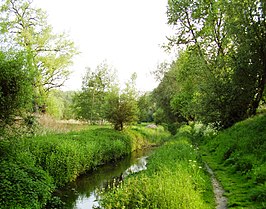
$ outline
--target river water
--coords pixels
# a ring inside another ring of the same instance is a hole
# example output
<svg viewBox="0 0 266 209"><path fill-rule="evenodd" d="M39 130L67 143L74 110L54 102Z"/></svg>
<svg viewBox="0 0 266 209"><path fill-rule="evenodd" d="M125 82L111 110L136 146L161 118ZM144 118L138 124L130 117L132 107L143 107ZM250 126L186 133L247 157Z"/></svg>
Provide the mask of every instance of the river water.
<svg viewBox="0 0 266 209"><path fill-rule="evenodd" d="M96 190L98 189L105 188L107 185L112 183L114 179L121 180L130 174L138 172L146 169L147 157L151 154L152 150L150 148L145 150L137 151L117 162L112 163L102 166L98 167L95 171L87 173L78 177L76 181L70 183L56 192L56 195L60 197L65 203L64 209L91 209L98 206L98 203L96 199Z"/></svg>

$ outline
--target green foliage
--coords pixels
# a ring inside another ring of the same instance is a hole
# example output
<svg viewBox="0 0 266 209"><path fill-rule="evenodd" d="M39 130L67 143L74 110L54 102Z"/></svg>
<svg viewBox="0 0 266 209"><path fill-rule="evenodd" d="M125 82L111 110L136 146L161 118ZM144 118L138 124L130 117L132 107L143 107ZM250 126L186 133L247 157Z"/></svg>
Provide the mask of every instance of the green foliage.
<svg viewBox="0 0 266 209"><path fill-rule="evenodd" d="M125 124L130 124L137 121L138 120L137 116L138 112L137 101L125 94L120 95L118 94L116 95L112 95L112 96L108 98L107 103L108 101L108 105L106 108L106 116L107 120L113 124L116 131L117 130L123 130Z"/></svg>
<svg viewBox="0 0 266 209"><path fill-rule="evenodd" d="M74 98L74 110L79 118L84 119L82 120L87 120L93 123L105 119L105 111L106 99L108 96L108 92L111 90L112 86L116 85L116 81L115 74L114 70L110 67L104 62L102 64L98 65L94 71L88 68L86 74L83 78L82 91L76 94Z"/></svg>
<svg viewBox="0 0 266 209"><path fill-rule="evenodd" d="M46 101L45 105L47 106L46 110L46 114L47 113L57 119L59 119L63 118L64 103L63 102L61 98L55 97L53 93L50 93L47 98Z"/></svg>
<svg viewBox="0 0 266 209"><path fill-rule="evenodd" d="M151 128L147 127L147 124L142 124L144 125L140 125L134 126L130 129L134 130L141 135L145 139L150 139L148 140L152 143L159 144L164 142L168 140L169 140L170 134L169 132L165 130L163 126L157 126L153 128Z"/></svg>
<svg viewBox="0 0 266 209"><path fill-rule="evenodd" d="M75 117L75 115L72 109L73 103L73 99L75 92L71 91L66 92L58 90L51 90L48 96L47 97L45 104L46 108L46 112L50 115L57 119L74 119Z"/></svg>
<svg viewBox="0 0 266 209"><path fill-rule="evenodd" d="M63 119L73 119L76 117L76 113L73 110L73 100L75 93L75 91L59 91L59 94L54 94L58 97L62 99L60 100L62 100L64 105L63 112Z"/></svg>
<svg viewBox="0 0 266 209"><path fill-rule="evenodd" d="M0 113L0 127L5 126L5 124L12 123L15 116L22 116L25 111L30 109L32 102L32 96L33 92L32 85L32 74L31 70L27 64L26 59L26 53L21 52L19 53L13 53L9 52L5 53L0 51Z"/></svg>
<svg viewBox="0 0 266 209"><path fill-rule="evenodd" d="M232 126L235 123L255 114L263 95L266 78L266 61L265 57L266 47L265 3L261 1L243 1L239 0L227 1L219 0L211 3L204 2L193 1L168 1L168 8L167 12L168 20L168 24L173 25L176 29L176 36L169 38L168 48L186 45L185 52L179 54L177 61L165 72L160 84L155 91L157 102L164 111L166 118L170 123L179 122L180 115L188 121L193 120L201 121L206 124L210 123L215 126L224 128Z"/></svg>
<svg viewBox="0 0 266 209"><path fill-rule="evenodd" d="M112 129L104 128L94 128L77 132L73 132L66 134L54 134L43 136L38 136L29 138L4 140L0 140L0 208L43 208L49 201L49 206L53 205L57 205L61 202L55 197L51 198L51 194L54 189L76 179L78 175L87 171L95 169L98 166L108 162L117 160L132 151L143 147L155 142L151 130L143 128L132 130L127 130L123 132L119 132ZM156 142L160 142L166 134L163 129L157 130Z"/></svg>
<svg viewBox="0 0 266 209"><path fill-rule="evenodd" d="M137 76L136 73L133 73L130 80L126 83L126 88L120 93L118 88L113 88L109 95L108 95L105 109L106 113L106 118L109 122L113 124L116 131L117 130L122 131L124 127L124 125L129 125L133 123L138 121L138 114L139 112L137 100L138 94L136 88L136 80Z"/></svg>
<svg viewBox="0 0 266 209"><path fill-rule="evenodd" d="M114 125L115 130L123 130L124 126L132 123L137 121L138 111L138 107L137 98L138 96L136 88L136 74L134 73L131 78L126 84L126 86L121 93L116 81L115 74L113 70L105 63L103 63L97 67L95 71L91 71L90 69L87 69L87 73L83 79L83 83L82 92L78 93L74 96L74 110L77 114L78 118L90 121L92 123L103 122L105 119Z"/></svg>
<svg viewBox="0 0 266 209"><path fill-rule="evenodd" d="M153 114L155 111L155 106L153 100L152 102L152 97L151 93L146 93L142 95L141 95L138 100L139 116L138 115L139 121L140 122L152 122L153 120Z"/></svg>
<svg viewBox="0 0 266 209"><path fill-rule="evenodd" d="M177 90L178 92L180 88L177 79L176 72L173 67L175 64L174 62L169 66L163 66L168 68L163 70L164 74L159 85L158 86L152 93L153 98L156 103L156 110L154 114L154 119L157 124L168 124L166 125L174 136L175 132L176 134L177 124L186 121L186 118L182 116L181 112L177 109L176 108L175 112L171 105L171 101Z"/></svg>
<svg viewBox="0 0 266 209"><path fill-rule="evenodd" d="M266 198L264 194L266 190L266 181L265 170L266 166L265 161L266 157L265 153L266 145L265 141L266 131L265 127L266 119L266 115L260 115L238 123L228 129L221 132L215 137L203 142L201 147L206 155L204 158L213 167L226 191L226 194L229 199L229 206L234 207L262 208L265 207Z"/></svg>
<svg viewBox="0 0 266 209"><path fill-rule="evenodd" d="M175 89L178 89L177 85L177 81L175 76L173 72L168 69L167 69L159 85L153 92L153 97L156 102L158 113L157 121L170 122L175 122L176 120L174 116L179 117L173 113L170 104L171 99Z"/></svg>
<svg viewBox="0 0 266 209"><path fill-rule="evenodd" d="M39 97L45 96L51 89L62 86L70 73L67 67L71 66L73 56L77 54L77 51L73 43L66 34L54 34L51 26L47 22L47 15L45 11L34 6L31 0L6 0L1 2L0 6L1 10L0 14L2 30L1 31L1 48L8 49L25 50L31 55L27 61L29 66L33 66L35 70L34 74L35 100L37 104Z"/></svg>
<svg viewBox="0 0 266 209"><path fill-rule="evenodd" d="M197 161L198 157L192 146L188 143L186 139L179 138L166 144L162 147L158 148L149 160L148 169L139 174L130 177L110 190L101 192L100 203L102 208L185 208L213 208L214 206L213 196L211 187L211 183L208 176L204 172L201 167L201 163Z"/></svg>
<svg viewBox="0 0 266 209"><path fill-rule="evenodd" d="M27 145L32 153L36 158L36 163L49 173L53 178L57 187L75 179L79 174L96 167L97 165L117 159L131 152L131 140L124 133L120 133L110 129L96 129L94 130L74 132L67 134L61 134L41 137L36 137L26 141Z"/></svg>
<svg viewBox="0 0 266 209"><path fill-rule="evenodd" d="M54 189L54 185L50 176L38 166L37 166L33 157L29 152L25 150L21 147L19 148L13 145L12 145L10 141L1 141L0 147L1 151L0 170L0 208L42 208L51 197L51 193ZM11 142L14 143L14 140Z"/></svg>

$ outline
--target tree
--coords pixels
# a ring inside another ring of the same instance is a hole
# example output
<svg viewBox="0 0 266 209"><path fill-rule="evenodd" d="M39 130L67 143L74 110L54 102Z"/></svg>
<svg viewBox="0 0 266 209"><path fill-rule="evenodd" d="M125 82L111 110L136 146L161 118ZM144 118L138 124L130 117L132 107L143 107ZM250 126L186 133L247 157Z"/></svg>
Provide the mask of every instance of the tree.
<svg viewBox="0 0 266 209"><path fill-rule="evenodd" d="M152 96L150 92L147 92L145 93L139 97L138 102L139 114L138 119L139 117L139 122L152 122L153 120L153 114L155 110L155 105L153 101L152 100Z"/></svg>
<svg viewBox="0 0 266 209"><path fill-rule="evenodd" d="M233 42L236 45L232 54L232 58L236 73L235 81L242 81L247 82L247 86L240 86L240 88L244 88L245 91L251 91L249 97L252 100L248 106L248 115L252 115L255 114L263 95L266 81L266 3L262 0L253 1L249 0L243 1L238 1L234 0L231 5L227 4L228 9L226 19L228 23L227 31ZM243 79L244 76L248 79Z"/></svg>
<svg viewBox="0 0 266 209"><path fill-rule="evenodd" d="M31 83L33 78L31 76L30 69L27 63L27 58L24 52L17 53L11 52L0 52L0 113L0 128L4 128L8 124L13 124L15 116L23 116L26 111L30 110L32 103L32 95L33 91Z"/></svg>
<svg viewBox="0 0 266 209"><path fill-rule="evenodd" d="M78 53L73 43L64 33L60 34L55 34L52 32L52 28L47 22L47 15L43 10L34 8L31 0L6 0L1 2L1 11L0 15L2 32L1 39L2 39L1 46L3 48L14 48L28 52L29 56L28 59L29 65L32 65L35 69L34 76L35 78L33 84L35 88L37 96L44 95L52 89L62 86L67 78L70 72L67 68L71 65L73 56Z"/></svg>
<svg viewBox="0 0 266 209"><path fill-rule="evenodd" d="M212 2L195 0L181 1L170 0L168 3L168 23L176 27L177 31L176 36L169 38L169 48L178 45L185 45L204 62L204 66L198 77L196 73L197 69L195 68L189 71L190 74L185 81L189 81L193 76L196 78L204 78L204 72L209 79L201 79L201 83L195 84L200 88L194 88L192 92L188 92L188 88L180 94L176 95L172 102L172 106L184 113L185 107L189 107L183 101L193 101L194 96L187 100L193 91L197 96L196 106L189 102L189 106L196 107L197 118L207 123L215 123L222 127L227 127L255 113L262 96L264 90L266 74L266 38L265 1L237 0L224 1L220 0ZM186 69L189 65L193 66L193 59L186 63L182 68ZM183 87L186 82L181 82ZM187 96L183 94L189 93Z"/></svg>
<svg viewBox="0 0 266 209"><path fill-rule="evenodd" d="M186 120L181 114L179 110L174 111L174 110L171 105L171 101L174 95L180 90L180 86L177 79L176 73L175 62L174 62L170 65L164 65L168 68L164 70L164 74L157 88L153 90L152 94L154 99L156 103L156 108L158 109L156 112L156 120L161 122L162 123L173 124L181 122L186 121Z"/></svg>
<svg viewBox="0 0 266 209"><path fill-rule="evenodd" d="M108 95L107 99L106 108L106 119L111 123L114 125L114 129L117 130L122 131L125 125L128 125L138 121L138 113L137 96L138 94L136 88L136 80L137 76L135 72L134 74L132 74L131 78L126 84L126 88L120 94L118 86L114 86Z"/></svg>
<svg viewBox="0 0 266 209"><path fill-rule="evenodd" d="M106 97L112 86L116 84L115 71L104 62L98 65L94 71L88 68L86 74L83 78L82 91L74 96L74 106L78 116L80 118L88 120L91 122L94 122L105 119L105 109Z"/></svg>
<svg viewBox="0 0 266 209"><path fill-rule="evenodd" d="M46 105L46 113L47 113L57 119L62 119L63 117L65 107L64 106L64 101L62 97L61 92L58 90L52 90L48 96L46 100L45 107Z"/></svg>

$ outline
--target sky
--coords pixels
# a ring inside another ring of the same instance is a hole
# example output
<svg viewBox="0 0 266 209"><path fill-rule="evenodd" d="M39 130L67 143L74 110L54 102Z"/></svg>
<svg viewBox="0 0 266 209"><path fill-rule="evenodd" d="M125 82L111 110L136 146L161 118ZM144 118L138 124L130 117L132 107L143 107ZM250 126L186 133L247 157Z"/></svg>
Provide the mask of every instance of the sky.
<svg viewBox="0 0 266 209"><path fill-rule="evenodd" d="M166 24L167 20L166 12L167 0L69 0L35 0L35 5L47 11L49 24L53 25L54 33L67 32L75 43L80 53L73 60L73 66L69 67L72 73L69 79L65 84L64 90L77 90L81 88L82 77L86 71L86 67L93 69L98 65L104 61L117 70L120 81L123 83L129 79L132 73L137 72L137 86L140 91L149 91L158 86L150 72L156 70L157 65L166 60L170 60L171 56L160 47L167 42L166 36L171 34L171 28Z"/></svg>

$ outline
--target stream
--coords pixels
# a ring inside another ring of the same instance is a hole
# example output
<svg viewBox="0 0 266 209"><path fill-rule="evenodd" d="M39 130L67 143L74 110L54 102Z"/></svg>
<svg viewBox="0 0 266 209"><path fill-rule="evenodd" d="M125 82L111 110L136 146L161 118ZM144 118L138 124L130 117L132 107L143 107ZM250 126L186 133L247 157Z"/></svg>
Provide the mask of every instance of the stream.
<svg viewBox="0 0 266 209"><path fill-rule="evenodd" d="M216 209L227 209L227 198L223 195L225 191L224 190L217 179L216 178L213 171L212 170L208 165L209 164L205 163L205 166L209 174L210 174L213 187L213 189L215 197L216 205Z"/></svg>
<svg viewBox="0 0 266 209"><path fill-rule="evenodd" d="M61 188L56 191L56 195L60 197L65 204L64 209L91 209L99 205L96 199L96 190L98 189L105 188L106 186L114 181L114 179L118 180L122 180L131 173L135 173L146 169L147 158L151 153L153 149L147 149L145 150L141 150L131 153L131 155L125 157L121 160L117 162L107 164L99 167L95 170L87 173L78 177L76 181L72 182Z"/></svg>

